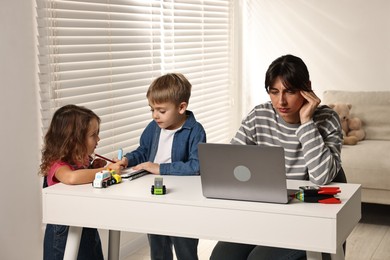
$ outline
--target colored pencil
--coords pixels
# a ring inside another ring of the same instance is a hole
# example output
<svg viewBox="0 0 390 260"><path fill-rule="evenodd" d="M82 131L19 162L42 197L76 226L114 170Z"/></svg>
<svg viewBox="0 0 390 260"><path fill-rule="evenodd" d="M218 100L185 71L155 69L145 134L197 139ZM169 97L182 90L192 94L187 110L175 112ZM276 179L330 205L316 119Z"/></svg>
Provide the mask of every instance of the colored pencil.
<svg viewBox="0 0 390 260"><path fill-rule="evenodd" d="M96 156L102 159L103 159L112 163L114 163L116 162L112 160L100 155L95 153L95 157Z"/></svg>

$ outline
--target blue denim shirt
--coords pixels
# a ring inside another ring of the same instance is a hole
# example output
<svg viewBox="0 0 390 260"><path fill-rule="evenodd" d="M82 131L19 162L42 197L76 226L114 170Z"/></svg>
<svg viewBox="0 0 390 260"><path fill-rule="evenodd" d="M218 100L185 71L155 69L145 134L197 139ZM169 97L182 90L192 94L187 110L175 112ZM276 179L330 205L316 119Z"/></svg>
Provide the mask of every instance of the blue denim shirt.
<svg viewBox="0 0 390 260"><path fill-rule="evenodd" d="M198 143L206 142L206 134L202 125L196 121L193 112L186 110L187 118L182 128L175 133L172 145L171 159L172 163L164 163L160 164L160 175L199 175ZM147 161L153 162L155 158L157 151L161 129L154 120L148 124L148 125L143 132L140 139L140 146L135 150L125 155L128 160L128 166L131 167Z"/></svg>

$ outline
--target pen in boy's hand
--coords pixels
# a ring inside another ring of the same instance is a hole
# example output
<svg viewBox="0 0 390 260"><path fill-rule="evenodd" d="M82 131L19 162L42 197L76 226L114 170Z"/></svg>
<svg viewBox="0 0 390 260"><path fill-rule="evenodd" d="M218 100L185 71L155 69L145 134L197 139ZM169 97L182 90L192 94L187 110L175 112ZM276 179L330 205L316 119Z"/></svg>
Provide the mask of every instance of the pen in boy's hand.
<svg viewBox="0 0 390 260"><path fill-rule="evenodd" d="M123 149L120 148L118 151L118 160L121 160L123 156Z"/></svg>
<svg viewBox="0 0 390 260"><path fill-rule="evenodd" d="M95 157L96 156L102 159L103 159L112 163L116 163L116 162L105 157L95 153Z"/></svg>

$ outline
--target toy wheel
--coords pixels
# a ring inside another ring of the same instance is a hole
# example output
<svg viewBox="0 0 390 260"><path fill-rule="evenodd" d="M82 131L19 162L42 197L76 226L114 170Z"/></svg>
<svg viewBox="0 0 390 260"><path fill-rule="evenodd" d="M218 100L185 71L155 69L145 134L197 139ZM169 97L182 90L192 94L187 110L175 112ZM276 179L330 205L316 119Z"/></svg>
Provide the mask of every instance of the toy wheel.
<svg viewBox="0 0 390 260"><path fill-rule="evenodd" d="M163 185L163 194L166 194L166 187L167 186Z"/></svg>
<svg viewBox="0 0 390 260"><path fill-rule="evenodd" d="M106 188L107 186L107 182L103 182L102 185L103 188Z"/></svg>
<svg viewBox="0 0 390 260"><path fill-rule="evenodd" d="M154 194L154 185L152 185L151 190L151 194Z"/></svg>

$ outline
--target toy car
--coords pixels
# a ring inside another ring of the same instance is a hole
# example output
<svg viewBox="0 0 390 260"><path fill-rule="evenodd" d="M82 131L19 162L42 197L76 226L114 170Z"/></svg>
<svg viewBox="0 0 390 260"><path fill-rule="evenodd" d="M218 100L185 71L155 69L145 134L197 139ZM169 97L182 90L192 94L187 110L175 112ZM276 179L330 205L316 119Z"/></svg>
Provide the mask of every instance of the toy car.
<svg viewBox="0 0 390 260"><path fill-rule="evenodd" d="M121 175L120 175L116 173L114 172L116 171L112 171L111 174L111 185L120 183L122 180Z"/></svg>
<svg viewBox="0 0 390 260"><path fill-rule="evenodd" d="M164 184L163 186L163 178L161 177L156 177L154 181L154 185L152 185L151 189L151 193L154 195L162 195L166 194L166 188Z"/></svg>
<svg viewBox="0 0 390 260"><path fill-rule="evenodd" d="M108 186L119 183L123 180L122 179L120 175L116 173L115 172L114 170L108 171L109 170L104 170L95 174L95 178L92 184L93 187L96 188L105 188Z"/></svg>
<svg viewBox="0 0 390 260"><path fill-rule="evenodd" d="M111 180L111 175L110 171L106 170L104 170L95 174L95 178L92 184L94 188L105 188L111 184L110 182Z"/></svg>

